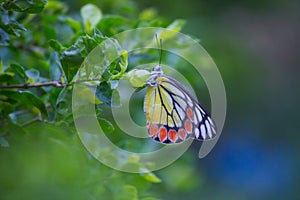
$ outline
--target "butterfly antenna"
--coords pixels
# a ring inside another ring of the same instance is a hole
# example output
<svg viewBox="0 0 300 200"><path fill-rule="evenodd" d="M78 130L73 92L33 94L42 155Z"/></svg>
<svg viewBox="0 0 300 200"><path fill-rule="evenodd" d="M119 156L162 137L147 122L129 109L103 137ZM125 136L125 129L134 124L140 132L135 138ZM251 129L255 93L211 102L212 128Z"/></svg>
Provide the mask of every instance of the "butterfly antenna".
<svg viewBox="0 0 300 200"><path fill-rule="evenodd" d="M161 65L162 57L162 39L160 39L160 50L159 61L159 65Z"/></svg>
<svg viewBox="0 0 300 200"><path fill-rule="evenodd" d="M162 38L158 39L158 35L156 33L156 37L157 45L159 49L159 67L161 65L162 57L162 39L160 39Z"/></svg>

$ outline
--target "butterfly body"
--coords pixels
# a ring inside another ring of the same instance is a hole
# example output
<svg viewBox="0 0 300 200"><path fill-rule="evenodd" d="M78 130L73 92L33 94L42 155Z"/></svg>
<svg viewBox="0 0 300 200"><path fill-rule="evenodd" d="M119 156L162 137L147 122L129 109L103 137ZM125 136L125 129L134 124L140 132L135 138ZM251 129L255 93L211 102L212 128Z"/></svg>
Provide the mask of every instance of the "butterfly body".
<svg viewBox="0 0 300 200"><path fill-rule="evenodd" d="M144 102L144 110L147 121L147 127L150 138L151 137L158 142L166 144L171 143L179 143L184 141L189 138L192 138L200 140L205 140L212 139L216 134L216 127L209 114L193 95L179 82L173 78L163 74L161 67L158 64L153 70L146 84L148 85Z"/></svg>

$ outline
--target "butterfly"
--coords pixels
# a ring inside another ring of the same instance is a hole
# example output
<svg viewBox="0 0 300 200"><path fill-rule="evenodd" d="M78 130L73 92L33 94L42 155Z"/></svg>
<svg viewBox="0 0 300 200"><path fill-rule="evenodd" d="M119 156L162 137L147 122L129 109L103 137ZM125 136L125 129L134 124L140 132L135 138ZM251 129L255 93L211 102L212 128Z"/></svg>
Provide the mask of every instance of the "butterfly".
<svg viewBox="0 0 300 200"><path fill-rule="evenodd" d="M144 102L144 111L147 120L146 124L148 131L150 137L159 142L165 144L181 143L189 138L205 141L214 138L216 135L216 126L210 115L206 110L199 102L195 96L179 82L173 78L164 74L160 65L155 66L146 82L147 87Z"/></svg>

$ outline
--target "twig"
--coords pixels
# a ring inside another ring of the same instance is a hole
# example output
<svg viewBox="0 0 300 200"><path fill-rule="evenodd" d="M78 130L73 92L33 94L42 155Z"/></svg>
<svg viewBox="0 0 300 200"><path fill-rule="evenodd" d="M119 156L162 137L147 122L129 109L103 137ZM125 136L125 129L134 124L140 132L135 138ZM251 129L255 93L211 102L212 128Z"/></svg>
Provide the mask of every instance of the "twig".
<svg viewBox="0 0 300 200"><path fill-rule="evenodd" d="M23 89L34 88L47 86L62 87L63 87L76 84L86 82L97 81L100 79L91 79L87 80L78 80L74 82L72 82L68 84L62 83L59 81L53 81L41 83L31 84L26 84L8 85L4 85L0 86L0 89Z"/></svg>
<svg viewBox="0 0 300 200"><path fill-rule="evenodd" d="M12 85L8 85L0 86L0 89L9 89L16 88L25 89L39 87L48 86L63 87L67 85L65 84L60 83L62 82L56 81L52 81L50 82L39 83L33 84L24 84Z"/></svg>

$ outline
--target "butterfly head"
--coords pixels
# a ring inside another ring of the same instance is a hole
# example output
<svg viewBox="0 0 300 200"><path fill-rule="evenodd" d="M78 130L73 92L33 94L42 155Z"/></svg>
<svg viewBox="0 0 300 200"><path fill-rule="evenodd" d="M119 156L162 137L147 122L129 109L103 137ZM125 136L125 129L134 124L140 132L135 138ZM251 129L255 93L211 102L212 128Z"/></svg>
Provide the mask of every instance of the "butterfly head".
<svg viewBox="0 0 300 200"><path fill-rule="evenodd" d="M146 84L148 84L150 86L157 86L158 83L156 79L162 75L163 73L163 72L160 65L156 65L153 69L150 76L147 81Z"/></svg>

